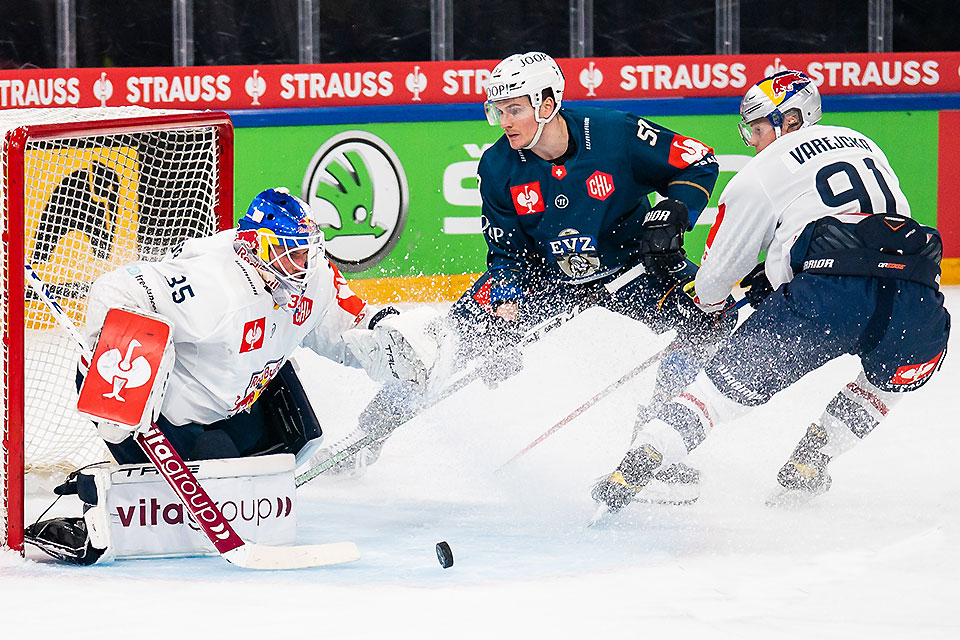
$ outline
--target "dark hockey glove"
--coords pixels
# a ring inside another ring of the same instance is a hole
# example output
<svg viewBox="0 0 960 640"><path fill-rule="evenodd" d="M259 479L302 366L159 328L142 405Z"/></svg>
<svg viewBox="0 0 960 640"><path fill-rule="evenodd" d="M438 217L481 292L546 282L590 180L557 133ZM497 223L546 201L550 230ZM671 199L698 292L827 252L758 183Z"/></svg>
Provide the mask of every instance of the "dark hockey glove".
<svg viewBox="0 0 960 640"><path fill-rule="evenodd" d="M488 388L496 388L499 383L517 374L523 367L523 359L519 344L523 337L516 321L497 316L491 316L487 328L487 346L486 353L482 355L479 370L480 376Z"/></svg>
<svg viewBox="0 0 960 640"><path fill-rule="evenodd" d="M745 297L751 306L757 308L764 299L773 292L772 286L765 273L765 263L760 263L747 275L740 281L740 287L745 290Z"/></svg>
<svg viewBox="0 0 960 640"><path fill-rule="evenodd" d="M681 202L670 198L660 202L646 213L642 224L641 253L644 265L650 275L661 276L675 274L684 268L686 255L682 247L682 236L689 223L689 214L687 206Z"/></svg>

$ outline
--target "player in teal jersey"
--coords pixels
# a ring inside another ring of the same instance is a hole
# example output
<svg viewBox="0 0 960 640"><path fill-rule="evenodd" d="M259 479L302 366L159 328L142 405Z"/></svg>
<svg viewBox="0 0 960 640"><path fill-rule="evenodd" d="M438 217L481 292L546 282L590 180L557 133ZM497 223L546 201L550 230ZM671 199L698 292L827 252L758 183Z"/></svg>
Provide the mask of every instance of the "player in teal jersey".
<svg viewBox="0 0 960 640"><path fill-rule="evenodd" d="M515 342L526 328L578 306L598 304L645 323L659 334L674 328L679 333L669 357L663 360L658 378L658 395L668 397L694 375L719 340L733 328L735 313L703 313L683 286L692 282L698 268L682 252L682 233L691 229L706 205L719 173L713 150L701 142L626 112L593 108L561 109L565 81L557 63L545 53L533 52L508 57L495 67L487 88L486 110L490 124L499 124L505 134L483 154L479 166L484 231L488 247L487 271L450 309L467 357L484 354L485 379L492 383L518 372L522 362ZM662 199L651 207L650 194L658 194Z"/></svg>

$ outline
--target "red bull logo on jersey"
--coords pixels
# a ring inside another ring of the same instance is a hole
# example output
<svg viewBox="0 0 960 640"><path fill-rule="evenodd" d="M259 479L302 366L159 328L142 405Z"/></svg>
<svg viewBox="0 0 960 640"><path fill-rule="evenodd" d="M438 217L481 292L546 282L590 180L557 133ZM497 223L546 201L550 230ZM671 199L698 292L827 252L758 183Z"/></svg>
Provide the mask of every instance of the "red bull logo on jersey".
<svg viewBox="0 0 960 640"><path fill-rule="evenodd" d="M262 370L258 371L251 375L251 378L243 395L237 397L232 413L248 408L253 405L275 376L279 371L284 361L282 360L276 360L267 363Z"/></svg>

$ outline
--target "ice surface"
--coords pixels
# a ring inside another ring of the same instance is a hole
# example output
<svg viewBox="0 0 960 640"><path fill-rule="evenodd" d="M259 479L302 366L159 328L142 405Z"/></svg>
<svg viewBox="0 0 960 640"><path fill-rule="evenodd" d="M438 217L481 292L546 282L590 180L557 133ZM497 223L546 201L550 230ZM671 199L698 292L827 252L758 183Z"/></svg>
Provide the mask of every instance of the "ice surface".
<svg viewBox="0 0 960 640"><path fill-rule="evenodd" d="M641 374L503 470L497 468L571 411L662 346L670 336L654 336L639 324L598 309L583 314L528 349L525 371L492 392L477 382L399 429L386 445L380 460L360 479L319 477L300 490L301 543L356 540L363 556L359 562L332 568L269 573L245 571L216 558L129 561L86 568L62 566L31 550L25 561L13 553L0 554L0 615L4 638L59 633L71 638L158 637L177 633L228 638L447 638L872 638L958 638L960 630L955 608L960 597L960 488L955 460L960 448L960 425L953 402L960 384L960 363L954 355L926 387L906 397L874 434L831 465L834 489L802 509L778 510L763 506L781 464L832 395L858 372L854 358L836 360L739 421L720 426L689 459L704 472L700 502L688 507L633 505L603 529L585 527L595 508L588 494L593 480L617 464L629 440L635 406L651 392L653 370ZM306 353L299 353L306 384L331 442L348 432L375 389L362 372L344 370ZM445 571L437 562L433 545L442 539L451 544L456 564ZM960 318L960 287L945 287L949 308ZM34 498L27 507L34 518L45 505Z"/></svg>

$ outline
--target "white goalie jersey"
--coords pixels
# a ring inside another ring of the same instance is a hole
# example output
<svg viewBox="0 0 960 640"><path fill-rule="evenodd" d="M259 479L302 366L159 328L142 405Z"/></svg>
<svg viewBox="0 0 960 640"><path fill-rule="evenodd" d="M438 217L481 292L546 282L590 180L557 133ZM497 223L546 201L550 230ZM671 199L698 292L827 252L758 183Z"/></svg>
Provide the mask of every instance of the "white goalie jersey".
<svg viewBox="0 0 960 640"><path fill-rule="evenodd" d="M351 292L340 272L328 260L308 284L303 295L293 297L288 309L278 308L257 271L238 256L233 247L235 231L230 229L209 237L188 240L160 262L136 262L99 277L91 286L87 319L82 331L90 344L95 341L109 307L126 307L158 313L172 322L175 360L161 412L175 426L192 422L210 424L250 407L297 346L305 346L332 360L352 366L360 366L344 343L343 335L358 325L366 314L366 303Z"/></svg>
<svg viewBox="0 0 960 640"><path fill-rule="evenodd" d="M734 285L754 268L760 253L766 250L765 271L774 289L793 278L789 251L806 224L825 216L835 216L845 219L844 214L891 213L910 216L909 204L885 155L871 139L852 129L836 126L814 125L783 135L755 156L728 184L720 196L717 218L710 231L695 285L698 298L706 304L720 303L729 295Z"/></svg>

